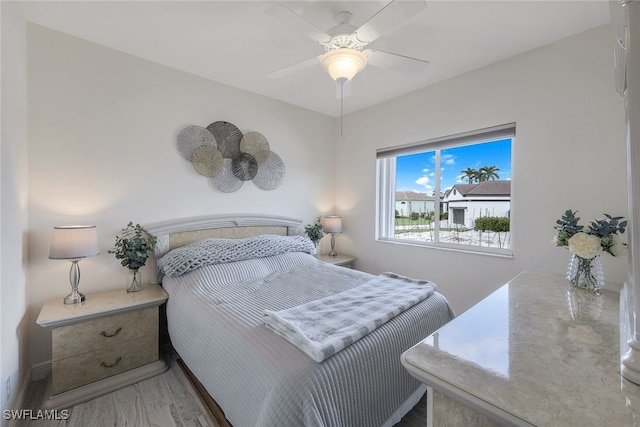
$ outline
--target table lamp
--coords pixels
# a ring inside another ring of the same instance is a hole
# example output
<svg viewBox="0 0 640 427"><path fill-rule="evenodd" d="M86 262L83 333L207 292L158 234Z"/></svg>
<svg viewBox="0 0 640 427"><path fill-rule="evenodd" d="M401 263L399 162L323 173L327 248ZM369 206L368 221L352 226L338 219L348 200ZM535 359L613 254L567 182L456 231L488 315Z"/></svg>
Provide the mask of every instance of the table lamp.
<svg viewBox="0 0 640 427"><path fill-rule="evenodd" d="M331 250L328 255L335 257L337 254L334 249L335 245L335 234L339 234L342 233L342 217L333 215L331 216L325 216L325 219L323 227L323 231L327 233L331 234Z"/></svg>
<svg viewBox="0 0 640 427"><path fill-rule="evenodd" d="M72 263L70 269L69 278L71 286L71 293L65 297L64 304L72 304L79 303L85 300L85 296L78 291L78 287L80 279L80 270L78 265L79 259L98 255L99 251L96 226L92 225L76 225L72 226L55 226L52 237L49 256L49 259L64 260L68 260Z"/></svg>

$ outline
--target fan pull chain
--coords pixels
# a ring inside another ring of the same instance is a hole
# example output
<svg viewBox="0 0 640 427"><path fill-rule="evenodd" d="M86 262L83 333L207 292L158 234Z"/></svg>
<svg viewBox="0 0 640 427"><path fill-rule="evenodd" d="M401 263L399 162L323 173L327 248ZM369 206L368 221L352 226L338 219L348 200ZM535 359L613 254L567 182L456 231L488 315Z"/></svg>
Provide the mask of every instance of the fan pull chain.
<svg viewBox="0 0 640 427"><path fill-rule="evenodd" d="M340 136L341 140L343 136L343 111L344 87L344 83L343 81L340 85Z"/></svg>

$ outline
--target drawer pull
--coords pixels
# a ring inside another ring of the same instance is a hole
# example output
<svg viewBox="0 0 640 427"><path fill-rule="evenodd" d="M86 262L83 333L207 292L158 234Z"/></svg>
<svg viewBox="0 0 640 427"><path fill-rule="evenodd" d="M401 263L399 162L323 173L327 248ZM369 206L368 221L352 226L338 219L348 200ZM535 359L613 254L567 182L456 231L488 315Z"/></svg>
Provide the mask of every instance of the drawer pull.
<svg viewBox="0 0 640 427"><path fill-rule="evenodd" d="M100 366L107 368L112 368L116 366L122 359L122 357L118 357L113 364L108 364L105 362L104 361L100 363Z"/></svg>
<svg viewBox="0 0 640 427"><path fill-rule="evenodd" d="M103 337L110 338L116 336L122 329L122 327L118 327L118 329L112 334L110 334L104 331L102 331L100 335L105 336Z"/></svg>

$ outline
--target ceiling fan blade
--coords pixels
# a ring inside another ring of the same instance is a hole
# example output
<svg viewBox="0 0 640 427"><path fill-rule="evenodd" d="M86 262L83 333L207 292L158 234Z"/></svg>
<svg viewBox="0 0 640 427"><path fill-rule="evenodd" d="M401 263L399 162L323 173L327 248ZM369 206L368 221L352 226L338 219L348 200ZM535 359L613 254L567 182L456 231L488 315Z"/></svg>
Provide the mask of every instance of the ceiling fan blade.
<svg viewBox="0 0 640 427"><path fill-rule="evenodd" d="M325 43L329 41L331 37L313 24L283 5L274 5L266 10L265 13L285 23L303 34L309 38L320 43Z"/></svg>
<svg viewBox="0 0 640 427"><path fill-rule="evenodd" d="M367 55L367 61L370 65L394 70L409 74L419 74L424 72L430 63L428 61L402 55L378 50L368 49L363 52Z"/></svg>
<svg viewBox="0 0 640 427"><path fill-rule="evenodd" d="M428 7L424 0L417 1L413 0L401 1L403 0L393 0L381 9L359 28L355 32L357 39L366 44L375 40L384 34L392 30L416 14Z"/></svg>
<svg viewBox="0 0 640 427"><path fill-rule="evenodd" d="M286 66L268 73L265 75L270 79L276 79L284 77L291 74L305 69L318 64L319 62L318 56L303 61Z"/></svg>

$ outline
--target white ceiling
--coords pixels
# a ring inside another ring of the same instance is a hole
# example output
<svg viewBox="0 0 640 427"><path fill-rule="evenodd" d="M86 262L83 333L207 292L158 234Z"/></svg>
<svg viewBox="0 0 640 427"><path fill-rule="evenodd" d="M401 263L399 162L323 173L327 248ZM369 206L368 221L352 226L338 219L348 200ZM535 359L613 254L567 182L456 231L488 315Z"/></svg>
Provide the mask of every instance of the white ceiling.
<svg viewBox="0 0 640 427"><path fill-rule="evenodd" d="M266 73L323 53L323 47L265 13L267 7L283 3L325 31L335 25L333 14L345 10L354 13L353 23L358 27L389 1L94 1L22 1L25 18L31 22L209 79L332 116L340 115L340 102L336 97L336 85L318 65L277 80L265 78ZM571 1L464 1L429 1L426 9L395 30L384 35L369 46L430 61L430 65L422 75L408 75L386 69L368 66L353 79L350 97L344 98L344 114L349 113L521 53L609 22L609 5L603 0Z"/></svg>

